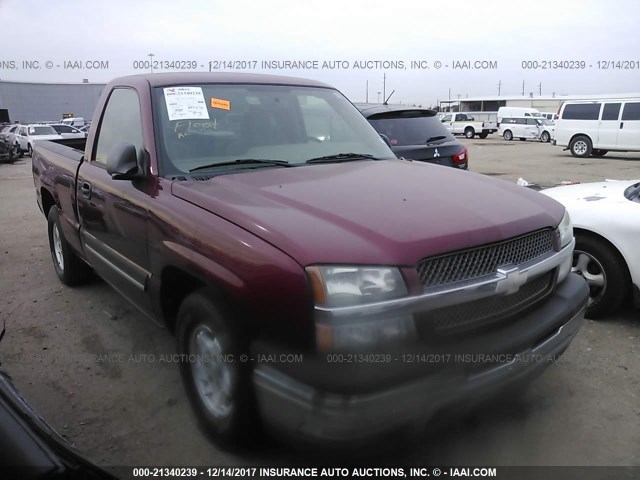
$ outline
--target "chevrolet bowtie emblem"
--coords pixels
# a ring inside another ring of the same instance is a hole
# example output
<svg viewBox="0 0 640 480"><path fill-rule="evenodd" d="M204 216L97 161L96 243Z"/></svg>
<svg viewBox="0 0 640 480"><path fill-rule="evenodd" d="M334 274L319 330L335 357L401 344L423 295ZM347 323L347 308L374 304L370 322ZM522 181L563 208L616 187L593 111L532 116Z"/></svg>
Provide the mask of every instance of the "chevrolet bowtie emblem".
<svg viewBox="0 0 640 480"><path fill-rule="evenodd" d="M522 272L516 267L505 267L501 268L498 268L497 273L505 277L499 280L496 289L496 293L501 293L508 295L517 292L522 285L526 283L528 275L526 271Z"/></svg>
<svg viewBox="0 0 640 480"><path fill-rule="evenodd" d="M437 148L436 148L434 153L433 158L440 157L440 154Z"/></svg>

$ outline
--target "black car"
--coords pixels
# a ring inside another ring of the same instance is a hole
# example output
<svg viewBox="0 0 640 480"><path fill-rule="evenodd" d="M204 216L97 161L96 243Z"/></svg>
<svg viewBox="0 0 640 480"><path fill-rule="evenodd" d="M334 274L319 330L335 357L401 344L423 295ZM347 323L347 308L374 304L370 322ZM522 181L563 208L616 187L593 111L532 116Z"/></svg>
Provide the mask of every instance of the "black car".
<svg viewBox="0 0 640 480"><path fill-rule="evenodd" d="M443 126L434 110L397 105L365 104L355 104L364 116L389 144L393 152L399 157L416 160L463 169L468 169L468 153L466 148Z"/></svg>
<svg viewBox="0 0 640 480"><path fill-rule="evenodd" d="M18 154L15 147L9 143L8 139L4 138L0 138L0 163L11 163L15 162L18 158Z"/></svg>

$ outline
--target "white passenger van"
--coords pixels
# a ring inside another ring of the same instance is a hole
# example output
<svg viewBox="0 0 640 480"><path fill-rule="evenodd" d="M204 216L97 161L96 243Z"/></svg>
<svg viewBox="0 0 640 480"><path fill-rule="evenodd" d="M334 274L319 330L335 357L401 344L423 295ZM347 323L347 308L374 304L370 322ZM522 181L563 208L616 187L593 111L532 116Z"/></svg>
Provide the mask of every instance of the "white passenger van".
<svg viewBox="0 0 640 480"><path fill-rule="evenodd" d="M534 108L522 107L499 107L497 115L497 122L499 127L503 118L510 117L536 117L541 118L542 114L538 110Z"/></svg>
<svg viewBox="0 0 640 480"><path fill-rule="evenodd" d="M632 98L583 101L568 101L562 104L555 128L555 138L552 144L564 147L570 151L574 157L601 157L609 151L640 151L640 97Z"/></svg>

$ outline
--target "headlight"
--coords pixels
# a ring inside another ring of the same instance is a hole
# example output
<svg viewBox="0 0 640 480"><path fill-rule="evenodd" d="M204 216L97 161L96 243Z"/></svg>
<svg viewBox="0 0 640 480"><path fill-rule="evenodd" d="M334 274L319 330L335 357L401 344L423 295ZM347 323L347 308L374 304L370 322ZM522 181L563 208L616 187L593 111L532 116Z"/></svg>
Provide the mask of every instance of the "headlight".
<svg viewBox="0 0 640 480"><path fill-rule="evenodd" d="M384 267L329 266L313 266L306 269L312 284L315 302L316 306L333 307L350 306L376 302L399 297L407 295L407 289L403 278L398 268Z"/></svg>
<svg viewBox="0 0 640 480"><path fill-rule="evenodd" d="M558 227L558 231L559 231L561 248L563 248L570 244L573 238L573 230L570 217L566 209L563 218ZM570 254L567 259L559 266L558 277L557 283L562 282L567 276L571 270L573 260Z"/></svg>
<svg viewBox="0 0 640 480"><path fill-rule="evenodd" d="M558 227L560 238L561 248L567 245L572 241L573 237L573 230L571 220L568 211L565 210L564 215Z"/></svg>

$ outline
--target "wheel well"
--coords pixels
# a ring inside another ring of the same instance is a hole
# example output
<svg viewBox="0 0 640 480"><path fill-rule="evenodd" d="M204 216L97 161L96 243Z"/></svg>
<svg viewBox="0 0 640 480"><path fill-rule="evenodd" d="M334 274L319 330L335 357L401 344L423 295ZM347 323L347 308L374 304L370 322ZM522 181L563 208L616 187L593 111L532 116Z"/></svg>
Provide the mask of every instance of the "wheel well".
<svg viewBox="0 0 640 480"><path fill-rule="evenodd" d="M44 188L41 188L41 199L43 212L46 218L49 211L52 206L56 205L55 201L52 195L49 191Z"/></svg>
<svg viewBox="0 0 640 480"><path fill-rule="evenodd" d="M578 137L582 136L587 138L591 143L593 146L593 141L589 135L582 133L577 133L572 136L569 141L569 145Z"/></svg>
<svg viewBox="0 0 640 480"><path fill-rule="evenodd" d="M169 330L174 332L176 319L179 307L186 296L195 291L206 286L204 282L192 275L174 267L165 267L161 275L160 298L160 303L164 319Z"/></svg>
<svg viewBox="0 0 640 480"><path fill-rule="evenodd" d="M475 131L475 129L473 127L469 126L467 126L464 131L466 132L469 131Z"/></svg>
<svg viewBox="0 0 640 480"><path fill-rule="evenodd" d="M589 230L574 227L574 234L579 233L585 236L588 236L596 240L606 244L611 248L614 253L618 256L621 261L621 263L624 267L625 272L630 282L631 277L627 263L624 257L621 253L617 247L604 237L596 233Z"/></svg>

